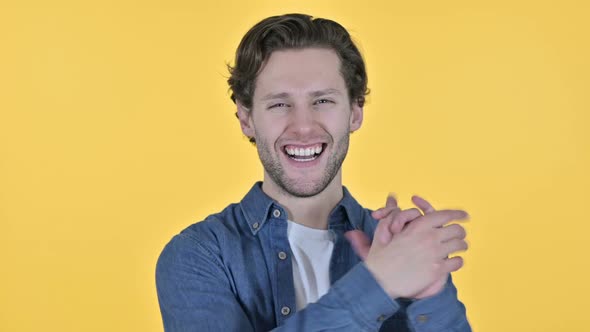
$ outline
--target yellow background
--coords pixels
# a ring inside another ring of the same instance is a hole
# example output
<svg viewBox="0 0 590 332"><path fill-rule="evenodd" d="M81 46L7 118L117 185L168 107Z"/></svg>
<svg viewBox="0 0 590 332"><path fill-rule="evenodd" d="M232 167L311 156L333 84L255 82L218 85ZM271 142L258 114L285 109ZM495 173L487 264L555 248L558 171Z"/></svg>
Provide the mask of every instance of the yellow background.
<svg viewBox="0 0 590 332"><path fill-rule="evenodd" d="M348 28L365 53L372 92L366 110L364 127L353 135L343 180L359 201L372 208L382 205L388 192L396 192L407 209L411 193L421 194L440 207L460 207L469 210L473 220L467 225L471 249L465 256L466 266L454 276L475 331L590 331L587 309L590 296L588 198L590 159L589 108L590 74L590 9L587 1L430 1L178 1L0 1L0 8L0 331L162 331L153 270L160 251L171 237L190 224L238 200L262 174L255 150L242 136L227 92L225 63L231 61L238 42L249 27L266 16L289 12L304 12L335 19Z"/></svg>

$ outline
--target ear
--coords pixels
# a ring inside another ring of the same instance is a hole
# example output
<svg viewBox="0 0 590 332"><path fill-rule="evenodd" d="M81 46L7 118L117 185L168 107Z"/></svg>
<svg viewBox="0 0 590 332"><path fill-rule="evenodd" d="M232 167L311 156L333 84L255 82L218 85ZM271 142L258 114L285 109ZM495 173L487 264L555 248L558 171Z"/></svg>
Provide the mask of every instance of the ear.
<svg viewBox="0 0 590 332"><path fill-rule="evenodd" d="M236 101L237 109L237 114L243 134L249 138L255 137L255 132L252 120L251 110L245 107L240 101Z"/></svg>
<svg viewBox="0 0 590 332"><path fill-rule="evenodd" d="M363 116L364 112L363 107L358 104L358 103L354 102L351 107L350 126L350 131L353 132L357 130L361 127L363 120Z"/></svg>

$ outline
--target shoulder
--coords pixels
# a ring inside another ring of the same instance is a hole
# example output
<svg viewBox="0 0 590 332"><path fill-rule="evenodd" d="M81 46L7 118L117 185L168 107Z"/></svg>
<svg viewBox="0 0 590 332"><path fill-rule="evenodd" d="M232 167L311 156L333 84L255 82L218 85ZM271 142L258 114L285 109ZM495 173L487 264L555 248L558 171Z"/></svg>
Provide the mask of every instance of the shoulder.
<svg viewBox="0 0 590 332"><path fill-rule="evenodd" d="M241 215L241 210L238 204L231 204L221 212L210 215L202 221L192 224L180 232L173 240L178 237L185 238L188 240L200 243L216 242L223 241L226 237L238 234L244 230L243 219Z"/></svg>
<svg viewBox="0 0 590 332"><path fill-rule="evenodd" d="M244 225L239 204L231 204L221 212L210 215L203 220L195 223L189 226L176 235L166 244L161 253L158 260L158 269L169 264L177 264L181 262L196 264L203 259L213 263L217 263L221 264L221 253L224 247L233 242L244 232Z"/></svg>

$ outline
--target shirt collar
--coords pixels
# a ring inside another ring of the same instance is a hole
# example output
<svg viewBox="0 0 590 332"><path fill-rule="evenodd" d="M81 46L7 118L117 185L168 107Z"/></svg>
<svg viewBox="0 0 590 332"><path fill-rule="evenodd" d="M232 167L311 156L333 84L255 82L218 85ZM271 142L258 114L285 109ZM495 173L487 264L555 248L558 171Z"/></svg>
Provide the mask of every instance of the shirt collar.
<svg viewBox="0 0 590 332"><path fill-rule="evenodd" d="M265 225L269 219L273 218L286 220L288 216L286 210L277 202L264 193L262 189L262 182L256 182L250 190L241 201L240 206L251 231L255 236ZM341 223L349 222L354 229L361 229L361 225L364 211L364 209L352 196L346 187L343 186L343 197L331 212L328 220L330 225Z"/></svg>

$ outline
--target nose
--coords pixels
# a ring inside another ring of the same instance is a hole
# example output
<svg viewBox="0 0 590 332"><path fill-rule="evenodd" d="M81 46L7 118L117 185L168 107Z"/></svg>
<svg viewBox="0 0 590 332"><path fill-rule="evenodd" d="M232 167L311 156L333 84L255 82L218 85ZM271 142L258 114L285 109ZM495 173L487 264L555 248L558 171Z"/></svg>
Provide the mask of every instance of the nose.
<svg viewBox="0 0 590 332"><path fill-rule="evenodd" d="M311 107L307 106L298 106L294 107L290 113L289 124L289 130L292 132L302 136L308 135L313 132L314 128L316 124L316 118L315 111Z"/></svg>

